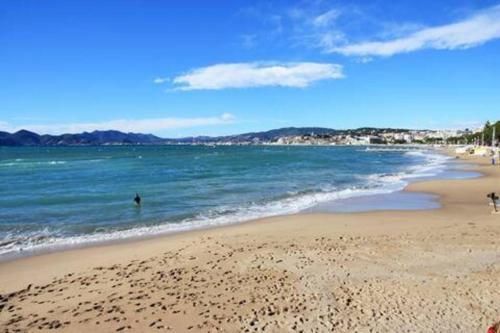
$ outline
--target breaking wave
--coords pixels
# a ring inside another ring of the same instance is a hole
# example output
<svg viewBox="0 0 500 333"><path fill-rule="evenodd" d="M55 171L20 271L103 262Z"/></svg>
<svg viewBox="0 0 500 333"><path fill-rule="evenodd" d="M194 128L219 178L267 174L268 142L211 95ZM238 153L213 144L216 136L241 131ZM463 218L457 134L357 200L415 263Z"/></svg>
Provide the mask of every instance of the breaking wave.
<svg viewBox="0 0 500 333"><path fill-rule="evenodd" d="M89 234L75 235L68 236L56 230L44 230L31 233L7 234L0 242L0 255L6 255L33 252L41 250L52 250L83 245L143 237L242 222L265 217L297 213L312 207L320 203L362 196L395 192L403 189L408 183L410 179L433 176L444 170L449 157L430 151L415 150L405 152L406 155L416 159L416 164L409 165L405 171L394 173L387 173L364 175L359 175L359 184L341 188L327 186L313 190L298 192L289 192L280 197L261 202L251 202L236 207L222 206L206 211L185 219L179 222L165 221L156 225L140 226L121 230L100 228ZM49 161L56 163L65 161Z"/></svg>

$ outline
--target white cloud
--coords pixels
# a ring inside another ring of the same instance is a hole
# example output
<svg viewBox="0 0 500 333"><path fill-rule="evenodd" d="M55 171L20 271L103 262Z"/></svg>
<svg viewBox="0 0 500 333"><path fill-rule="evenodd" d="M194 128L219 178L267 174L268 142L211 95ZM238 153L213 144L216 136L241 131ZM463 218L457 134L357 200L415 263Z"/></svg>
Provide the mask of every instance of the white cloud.
<svg viewBox="0 0 500 333"><path fill-rule="evenodd" d="M451 24L421 29L417 31L402 37L390 40L378 41L371 41L331 47L327 51L333 53L338 53L349 56L389 56L400 53L405 53L425 49L447 49L449 50L470 48L500 37L500 5L498 5L476 13L467 19Z"/></svg>
<svg viewBox="0 0 500 333"><path fill-rule="evenodd" d="M12 127L9 123L4 121L0 121L0 131L5 131L10 132L12 131Z"/></svg>
<svg viewBox="0 0 500 333"><path fill-rule="evenodd" d="M345 35L340 31L327 31L329 32L320 33L316 35L313 35L313 39L315 43L319 43L319 46L324 49L330 49L334 47L340 43L341 42L345 41Z"/></svg>
<svg viewBox="0 0 500 333"><path fill-rule="evenodd" d="M315 17L312 21L312 22L315 26L322 27L329 25L330 23L334 21L339 17L341 13L338 9L331 9Z"/></svg>
<svg viewBox="0 0 500 333"><path fill-rule="evenodd" d="M162 84L169 81L169 79L168 78L158 77L156 78L152 81L156 84Z"/></svg>
<svg viewBox="0 0 500 333"><path fill-rule="evenodd" d="M85 131L104 130L116 130L124 132L147 133L157 133L165 130L205 126L221 125L233 123L237 120L235 116L229 113L225 113L219 116L201 118L162 118L140 119L121 119L102 122L86 123L68 123L46 124L30 124L14 126L6 122L0 121L0 131L15 132L21 129L33 131L37 133L46 134L80 133Z"/></svg>
<svg viewBox="0 0 500 333"><path fill-rule="evenodd" d="M229 122L232 122L236 120L236 118L233 114L229 113L223 113L220 117L221 120Z"/></svg>
<svg viewBox="0 0 500 333"><path fill-rule="evenodd" d="M301 62L297 63L271 64L267 63L237 63L219 64L192 70L186 74L174 78L173 82L175 86L174 90L215 90L229 88L240 88L270 86L297 87L300 88L306 87L316 81L330 79L339 79L344 77L341 65L324 63Z"/></svg>
<svg viewBox="0 0 500 333"><path fill-rule="evenodd" d="M358 57L360 58L356 58L353 60L357 63L365 64L373 61L373 58L371 57Z"/></svg>
<svg viewBox="0 0 500 333"><path fill-rule="evenodd" d="M291 6L281 6L273 2L267 2L256 2L260 5L253 6L241 11L242 19L252 19L251 30L246 31L246 35L252 35L252 46L258 45L262 47L270 46L274 48L277 47L290 48L290 47L303 49L305 47L314 49L318 48L325 49L330 43L335 42L335 46L340 45L343 34L339 27L346 25L350 27L359 23L352 24L361 17L355 5L333 5L328 1L302 1L296 2ZM242 37L243 46L247 48L247 39Z"/></svg>
<svg viewBox="0 0 500 333"><path fill-rule="evenodd" d="M243 34L245 35L241 35L240 37L242 41L242 46L245 48L249 49L254 48L257 42L257 35L255 34Z"/></svg>

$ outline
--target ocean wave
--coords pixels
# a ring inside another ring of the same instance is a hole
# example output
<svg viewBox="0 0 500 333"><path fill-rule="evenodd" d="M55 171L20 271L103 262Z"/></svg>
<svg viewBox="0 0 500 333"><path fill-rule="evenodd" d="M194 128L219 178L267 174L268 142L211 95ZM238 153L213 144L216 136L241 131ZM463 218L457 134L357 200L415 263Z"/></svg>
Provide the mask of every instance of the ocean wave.
<svg viewBox="0 0 500 333"><path fill-rule="evenodd" d="M68 237L46 229L32 234L10 235L0 240L0 256L22 253L36 252L42 250L54 250L90 244L145 237L236 223L267 217L298 213L321 203L356 197L379 194L390 193L401 190L408 184L409 179L432 176L436 175L446 167L446 163L451 158L432 151L411 151L404 154L418 158L418 164L409 166L403 171L395 173L385 173L360 176L360 183L346 188L326 188L303 192L290 192L267 202L252 202L238 207L220 206L179 222L174 223L167 221L158 225L142 226L121 230L101 229L91 234L77 235Z"/></svg>
<svg viewBox="0 0 500 333"><path fill-rule="evenodd" d="M417 151L421 151L426 148L417 147L409 146L407 147L392 148L380 147L367 147L363 150L359 150L361 151L368 152L406 152Z"/></svg>
<svg viewBox="0 0 500 333"><path fill-rule="evenodd" d="M51 161L47 162L38 162L38 164L45 164L52 165L65 164L68 162L66 161Z"/></svg>
<svg viewBox="0 0 500 333"><path fill-rule="evenodd" d="M405 172L401 172L397 173L388 173L372 174L360 177L363 178L363 179L372 183L378 184L387 183L394 183L401 182L406 184L407 183L402 180L409 174Z"/></svg>
<svg viewBox="0 0 500 333"><path fill-rule="evenodd" d="M96 159L92 159L70 160L62 160L40 161L33 161L22 159L18 159L7 161L3 163L0 163L0 167L10 167L14 166L19 167L42 166L49 165L47 166L58 165L62 165L70 163L97 163L103 161L108 158L100 158ZM138 157L141 158L143 157Z"/></svg>
<svg viewBox="0 0 500 333"><path fill-rule="evenodd" d="M431 150L418 149L420 150L406 151L405 149L405 156L418 158L417 164L411 165L406 168L406 170L396 173L374 174L366 176L366 180L393 182L404 182L409 179L428 177L435 177L447 168L447 163L453 158Z"/></svg>
<svg viewBox="0 0 500 333"><path fill-rule="evenodd" d="M427 152L428 151L418 150L415 150L411 151L406 151L405 154L407 156L417 156L422 157L420 156L425 156L425 152Z"/></svg>
<svg viewBox="0 0 500 333"><path fill-rule="evenodd" d="M423 162L419 163L408 168L408 176L405 178L413 178L432 177L437 175L446 169L448 163L452 158L448 156L434 152L430 151L424 151L420 152L409 152L405 153L405 155L417 157L423 159Z"/></svg>
<svg viewBox="0 0 500 333"><path fill-rule="evenodd" d="M47 161L27 161L23 159L17 159L12 162L0 163L0 166L25 166L46 165L56 165L65 164L68 162L66 161L57 160Z"/></svg>
<svg viewBox="0 0 500 333"><path fill-rule="evenodd" d="M166 222L158 225L138 227L124 230L114 231L101 230L102 232L84 235L65 237L50 236L49 232L38 233L28 237L18 237L16 241L2 246L0 240L0 255L24 252L34 252L46 249L54 250L87 244L91 244L166 234L190 230L238 223L261 218L298 213L321 203L364 196L389 193L401 190L408 184L404 179L410 174L402 172L393 174L374 174L363 176L363 184L342 189L328 189L312 192L290 192L285 197L267 202L256 202L238 207L221 206L199 214L194 217L181 222L173 223Z"/></svg>
<svg viewBox="0 0 500 333"><path fill-rule="evenodd" d="M268 217L298 213L320 203L355 197L393 192L404 187L404 183L392 184L392 186L366 187L352 187L330 192L317 192L295 195L265 203L252 203L238 207L229 207L221 206L213 209L181 222L173 223L166 222L161 224L150 226L145 226L122 230L108 231L104 230L91 234L66 237L54 236L55 233L45 232L22 236L8 237L0 241L0 256L8 255L22 252L27 253L43 250L54 250L74 247L76 246L115 241L125 239L133 239L197 229L238 223Z"/></svg>

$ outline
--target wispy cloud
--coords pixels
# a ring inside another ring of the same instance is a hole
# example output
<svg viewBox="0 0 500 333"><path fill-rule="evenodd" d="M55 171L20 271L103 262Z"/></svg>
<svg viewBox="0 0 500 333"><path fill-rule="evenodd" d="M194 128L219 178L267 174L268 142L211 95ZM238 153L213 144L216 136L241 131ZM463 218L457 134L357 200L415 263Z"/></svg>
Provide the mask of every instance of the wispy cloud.
<svg viewBox="0 0 500 333"><path fill-rule="evenodd" d="M271 48L306 48L324 51L329 50L340 45L344 45L350 40L346 37L356 38L362 30L374 31L382 26L380 20L373 20L364 10L353 4L340 4L327 1L299 1L291 5L280 6L275 2L257 2L258 4L241 11L242 19L252 19L251 30L241 37L242 46L246 48L246 35L252 35L252 46Z"/></svg>
<svg viewBox="0 0 500 333"><path fill-rule="evenodd" d="M246 35L241 35L240 38L242 42L242 46L247 49L251 49L252 48L256 45L257 35L255 34L244 34Z"/></svg>
<svg viewBox="0 0 500 333"><path fill-rule="evenodd" d="M340 10L336 9L331 9L313 18L312 22L315 26L322 27L327 26L329 25L339 17L341 13Z"/></svg>
<svg viewBox="0 0 500 333"><path fill-rule="evenodd" d="M120 119L102 122L84 123L67 123L45 124L28 124L15 126L0 120L0 131L15 132L21 129L25 129L39 133L47 134L79 133L84 131L105 130L117 130L125 132L152 133L156 133L167 130L205 126L221 125L235 123L236 117L229 113L225 113L219 116L194 118L162 118L140 119Z"/></svg>
<svg viewBox="0 0 500 333"><path fill-rule="evenodd" d="M178 76L173 79L174 89L186 91L189 90L214 90L230 88L247 88L252 87L275 86L303 88L308 86L317 81L331 79L339 79L344 77L342 70L342 66L337 64L305 62L295 63L283 63L279 64L271 63L256 63L238 63L218 64L206 67L194 69L184 75Z"/></svg>
<svg viewBox="0 0 500 333"><path fill-rule="evenodd" d="M243 43L245 47L245 36L252 36L252 46L261 39L273 39L281 35L284 30L284 18L281 13L274 11L272 3L268 2L260 3L255 3L248 7L242 8L237 14L239 19L243 19L248 18L252 19L259 29L262 29L258 32L254 31L250 33L242 35ZM266 35L261 34L262 31L266 31Z"/></svg>
<svg viewBox="0 0 500 333"><path fill-rule="evenodd" d="M162 84L167 82L170 80L167 78L162 77L158 77L156 78L152 81L156 84Z"/></svg>
<svg viewBox="0 0 500 333"><path fill-rule="evenodd" d="M338 46L331 46L327 51L333 53L338 53L349 56L391 56L400 53L405 53L425 49L445 49L449 50L458 49L465 49L480 45L494 39L500 38L500 4L478 12L466 19L453 23L440 26L423 28L404 36L394 39L374 41L369 41Z"/></svg>
<svg viewBox="0 0 500 333"><path fill-rule="evenodd" d="M354 58L354 62L364 64L368 63L373 61L373 58L371 57L361 57L357 58Z"/></svg>
<svg viewBox="0 0 500 333"><path fill-rule="evenodd" d="M242 9L239 13L239 18L243 20L252 19L251 30L244 34L240 38L244 48L247 44L247 36L252 35L252 46L271 47L307 47L318 48L317 42L323 38L323 34L327 32L338 37L340 33L335 27L339 18L349 19L351 10L345 6L335 6L323 1L300 1L290 6L281 6L275 2L271 2L255 1L252 6Z"/></svg>
<svg viewBox="0 0 500 333"><path fill-rule="evenodd" d="M258 15L247 15L247 17L268 22L272 22L271 18L279 18L279 34L269 33L270 28L266 26L256 28L251 32L253 36L253 45L258 44L267 47L294 47L318 49L325 53L334 53L357 57L384 57L427 49L451 50L472 48L496 39L500 38L500 5L484 8L447 24L430 26L420 22L396 22L386 19L389 15L385 16L383 11L376 6L360 6L353 4L333 4L328 1L301 1L292 6L280 7L276 5L267 5L258 7L259 11L250 12ZM365 63L367 58L358 63Z"/></svg>

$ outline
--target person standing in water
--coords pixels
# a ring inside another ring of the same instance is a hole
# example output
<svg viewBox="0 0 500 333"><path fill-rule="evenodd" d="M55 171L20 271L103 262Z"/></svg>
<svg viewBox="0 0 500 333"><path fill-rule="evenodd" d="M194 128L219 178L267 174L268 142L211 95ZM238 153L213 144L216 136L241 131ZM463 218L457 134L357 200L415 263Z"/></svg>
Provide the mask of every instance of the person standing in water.
<svg viewBox="0 0 500 333"><path fill-rule="evenodd" d="M136 195L134 199L135 204L138 206L142 205L141 204L141 198L137 192Z"/></svg>

